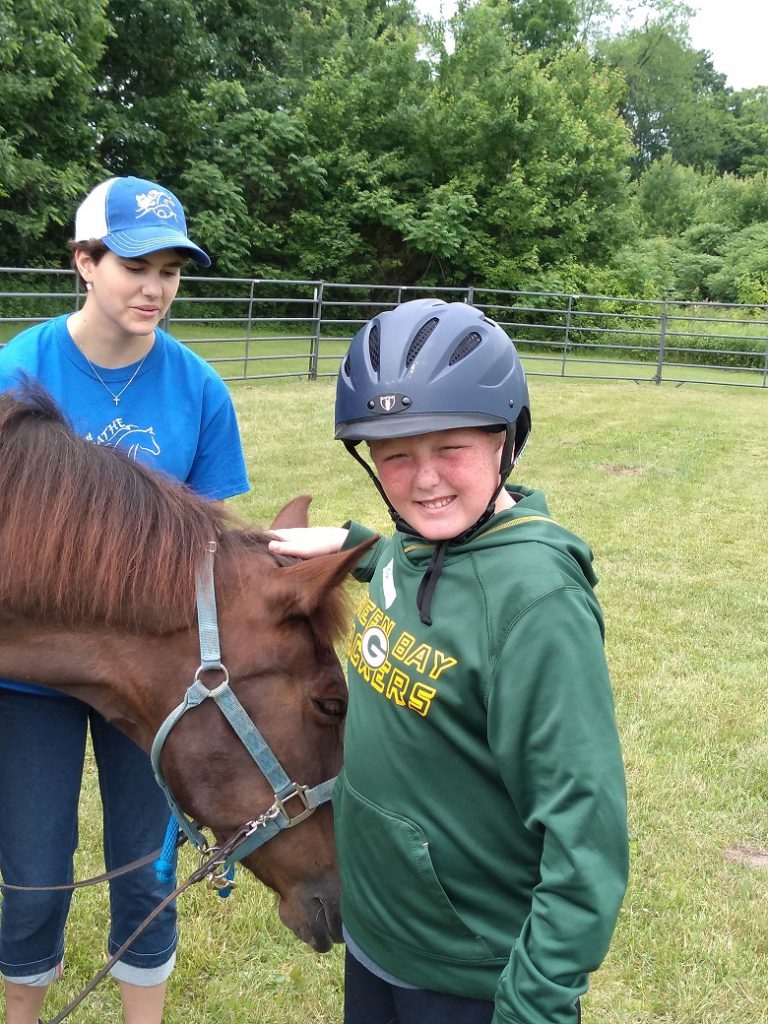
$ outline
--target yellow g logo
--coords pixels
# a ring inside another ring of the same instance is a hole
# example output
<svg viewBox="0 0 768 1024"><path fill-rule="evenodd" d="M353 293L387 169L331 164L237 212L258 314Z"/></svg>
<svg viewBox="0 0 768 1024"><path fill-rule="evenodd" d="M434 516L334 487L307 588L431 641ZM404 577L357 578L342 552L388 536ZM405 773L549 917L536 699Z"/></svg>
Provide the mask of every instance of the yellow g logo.
<svg viewBox="0 0 768 1024"><path fill-rule="evenodd" d="M386 660L388 653L388 640L386 635L382 629L378 627L371 627L365 631L362 637L361 645L363 657L367 665L373 668L379 668Z"/></svg>

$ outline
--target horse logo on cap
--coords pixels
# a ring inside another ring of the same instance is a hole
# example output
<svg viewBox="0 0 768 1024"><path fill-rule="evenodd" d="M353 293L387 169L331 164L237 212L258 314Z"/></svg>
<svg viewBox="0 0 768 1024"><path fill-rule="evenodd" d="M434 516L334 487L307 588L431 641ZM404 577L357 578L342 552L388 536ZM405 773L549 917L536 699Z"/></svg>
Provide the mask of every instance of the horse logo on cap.
<svg viewBox="0 0 768 1024"><path fill-rule="evenodd" d="M152 188L149 192L136 195L137 209L137 220L152 212L161 220L173 219L178 220L178 216L176 212L176 202L167 192Z"/></svg>

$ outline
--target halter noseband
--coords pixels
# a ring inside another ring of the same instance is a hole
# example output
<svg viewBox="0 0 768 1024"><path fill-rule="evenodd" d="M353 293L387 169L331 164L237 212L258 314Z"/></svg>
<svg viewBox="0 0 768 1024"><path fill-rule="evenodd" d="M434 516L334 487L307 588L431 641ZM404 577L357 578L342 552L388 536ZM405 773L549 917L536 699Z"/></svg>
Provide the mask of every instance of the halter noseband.
<svg viewBox="0 0 768 1024"><path fill-rule="evenodd" d="M221 861L220 871L222 878L232 866L286 828L293 827L311 815L317 807L330 800L336 776L312 788L291 781L269 746L230 687L228 673L221 660L213 571L216 542L212 540L208 547L203 564L197 574L196 589L201 662L181 704L171 712L160 727L151 747L151 760L157 782L163 790L178 826L190 841L201 851L209 852L208 844L198 826L186 816L173 795L163 776L160 763L163 747L170 732L185 713L211 697L244 745L272 788L274 801L270 808L254 819L245 823L238 831L236 844ZM200 681L201 674L210 671L223 672L224 680L212 690ZM293 800L299 800L300 809L293 816L285 807Z"/></svg>

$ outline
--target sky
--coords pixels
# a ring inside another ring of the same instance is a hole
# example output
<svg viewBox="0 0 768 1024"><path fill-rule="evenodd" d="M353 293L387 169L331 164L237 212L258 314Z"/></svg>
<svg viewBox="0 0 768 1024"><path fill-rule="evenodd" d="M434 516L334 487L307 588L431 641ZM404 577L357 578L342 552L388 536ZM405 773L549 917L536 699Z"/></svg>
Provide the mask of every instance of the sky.
<svg viewBox="0 0 768 1024"><path fill-rule="evenodd" d="M768 84L768 0L687 0L688 5L697 12L688 25L693 48L710 51L715 69L727 77L727 83L731 88L739 90ZM456 7L455 0L416 0L417 7L424 14L439 16L441 5L443 16L449 17Z"/></svg>

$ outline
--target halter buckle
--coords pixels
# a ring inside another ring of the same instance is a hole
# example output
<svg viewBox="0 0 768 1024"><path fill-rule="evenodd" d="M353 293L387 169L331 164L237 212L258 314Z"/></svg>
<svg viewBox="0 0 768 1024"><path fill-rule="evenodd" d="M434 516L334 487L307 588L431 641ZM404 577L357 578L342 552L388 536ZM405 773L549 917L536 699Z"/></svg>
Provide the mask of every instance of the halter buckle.
<svg viewBox="0 0 768 1024"><path fill-rule="evenodd" d="M309 817L316 808L310 806L307 794L309 787L292 782L292 790L282 797L275 794L275 802L270 810L275 812L275 816L281 813L288 821L284 827L288 828L294 826ZM292 818L286 808L286 804L296 797L300 802L303 808Z"/></svg>

